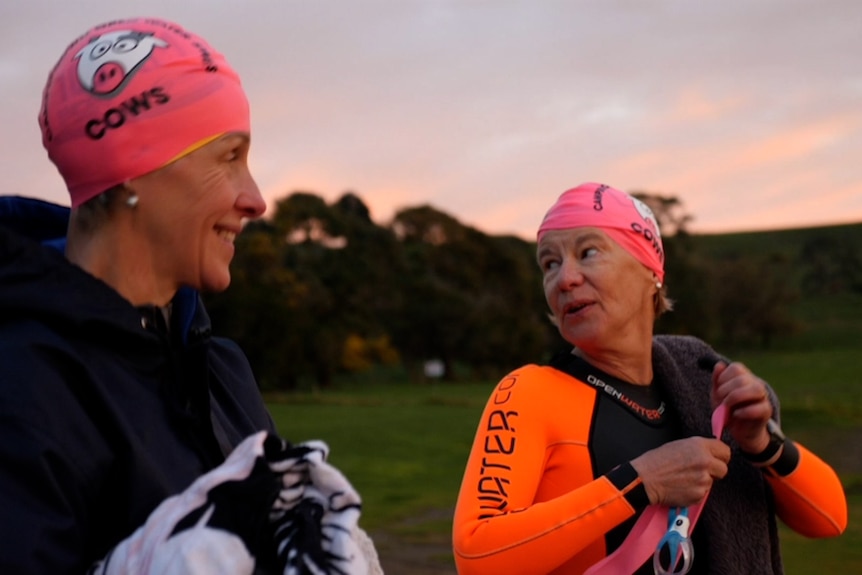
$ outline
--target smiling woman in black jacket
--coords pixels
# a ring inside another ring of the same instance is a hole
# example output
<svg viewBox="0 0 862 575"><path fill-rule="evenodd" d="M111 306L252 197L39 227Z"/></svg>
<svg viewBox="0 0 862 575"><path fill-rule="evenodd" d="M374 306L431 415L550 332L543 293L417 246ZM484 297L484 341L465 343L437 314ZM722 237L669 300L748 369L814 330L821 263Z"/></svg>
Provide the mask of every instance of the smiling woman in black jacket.
<svg viewBox="0 0 862 575"><path fill-rule="evenodd" d="M316 449L292 451L287 443L264 443L263 436L275 437L275 427L265 407L245 356L233 342L212 336L209 319L197 293L221 290L228 286L235 239L246 220L262 216L266 205L248 169L250 130L248 103L237 74L206 41L174 24L159 19L131 19L96 26L70 45L48 78L39 119L45 146L70 192L71 210L36 200L8 197L0 200L0 509L0 572L49 573L84 572L145 524L155 508L225 462L226 457L247 437L262 432L252 452L270 459L298 457L304 470L311 464L302 458ZM280 472L260 472L253 456L242 473L259 479L252 500L233 502L241 521L219 526L238 535L252 556L276 552L260 542L274 531L266 528L272 505L285 484ZM354 509L353 524L358 516L358 496L343 507ZM138 538L122 552L141 548ZM135 536L153 536L149 527ZM219 523L231 514L216 513ZM182 530L171 525L168 534Z"/></svg>

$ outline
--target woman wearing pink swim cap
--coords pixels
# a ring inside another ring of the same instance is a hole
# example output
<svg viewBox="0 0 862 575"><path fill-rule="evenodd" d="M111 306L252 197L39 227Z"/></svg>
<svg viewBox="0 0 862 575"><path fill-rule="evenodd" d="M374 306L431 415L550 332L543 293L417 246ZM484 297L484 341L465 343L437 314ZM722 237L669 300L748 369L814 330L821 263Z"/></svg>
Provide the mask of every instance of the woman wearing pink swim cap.
<svg viewBox="0 0 862 575"><path fill-rule="evenodd" d="M248 167L250 129L248 101L237 74L208 42L177 24L156 18L133 18L96 25L70 44L48 76L39 117L43 144L70 192L71 209L21 197L0 197L0 509L0 573L282 573L301 565L320 573L379 573L373 546L357 524L362 502L349 482L326 462L328 447L320 441L294 445L280 439L261 397L247 359L234 343L214 336L198 293L228 288L235 240L246 221L263 215L266 206Z"/></svg>
<svg viewBox="0 0 862 575"><path fill-rule="evenodd" d="M722 575L781 574L782 570L775 516L808 537L835 537L847 527L847 504L841 484L833 469L803 446L785 437L778 427L778 401L772 389L740 363L732 362L694 337L653 335L655 319L672 308L664 282L664 252L658 224L647 206L630 195L603 184L586 183L564 192L547 212L537 232L537 256L551 319L570 348L544 365L526 365L506 375L491 394L479 424L458 497L453 524L454 559L461 575L535 575L694 573Z"/></svg>

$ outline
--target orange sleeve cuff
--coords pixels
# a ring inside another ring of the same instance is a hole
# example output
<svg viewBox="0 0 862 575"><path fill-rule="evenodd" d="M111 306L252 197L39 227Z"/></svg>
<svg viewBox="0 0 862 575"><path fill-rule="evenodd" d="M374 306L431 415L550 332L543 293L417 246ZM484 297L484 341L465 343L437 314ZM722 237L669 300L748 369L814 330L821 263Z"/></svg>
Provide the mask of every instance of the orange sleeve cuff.
<svg viewBox="0 0 862 575"><path fill-rule="evenodd" d="M624 496L627 501L636 512L641 511L649 505L649 499L642 481L631 463L627 462L616 467L605 475L608 479Z"/></svg>

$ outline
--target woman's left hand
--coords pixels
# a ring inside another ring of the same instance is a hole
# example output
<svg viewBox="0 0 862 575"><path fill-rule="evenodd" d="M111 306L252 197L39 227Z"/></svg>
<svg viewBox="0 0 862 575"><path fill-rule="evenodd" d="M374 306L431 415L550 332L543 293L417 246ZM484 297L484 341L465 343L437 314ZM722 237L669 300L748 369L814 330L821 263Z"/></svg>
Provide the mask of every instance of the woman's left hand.
<svg viewBox="0 0 862 575"><path fill-rule="evenodd" d="M768 396L766 382L753 374L744 364L736 362L729 364L718 362L713 369L711 399L714 408L723 402L727 407L728 419L726 428L743 451L750 453L760 453L767 448L769 441L767 422L772 416L773 408Z"/></svg>

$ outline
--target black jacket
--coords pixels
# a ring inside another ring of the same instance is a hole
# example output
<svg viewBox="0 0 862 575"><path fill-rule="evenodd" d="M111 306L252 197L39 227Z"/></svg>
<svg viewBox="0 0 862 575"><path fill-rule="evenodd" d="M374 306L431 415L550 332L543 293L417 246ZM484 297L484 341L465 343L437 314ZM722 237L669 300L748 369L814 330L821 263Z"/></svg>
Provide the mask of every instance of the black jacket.
<svg viewBox="0 0 862 575"><path fill-rule="evenodd" d="M106 284L69 262L59 249L68 221L68 209L36 200L0 196L0 573L80 573L141 525L159 502L189 486L196 477L220 464L235 445L258 430L275 431L244 354L233 342L211 336L210 321L196 292L182 289L175 298L170 329L156 309L136 308Z"/></svg>

